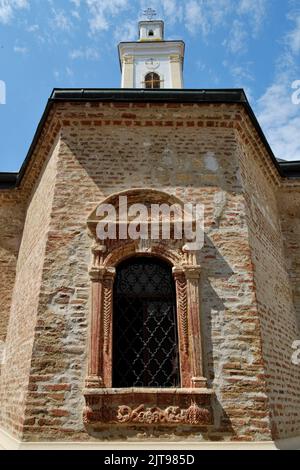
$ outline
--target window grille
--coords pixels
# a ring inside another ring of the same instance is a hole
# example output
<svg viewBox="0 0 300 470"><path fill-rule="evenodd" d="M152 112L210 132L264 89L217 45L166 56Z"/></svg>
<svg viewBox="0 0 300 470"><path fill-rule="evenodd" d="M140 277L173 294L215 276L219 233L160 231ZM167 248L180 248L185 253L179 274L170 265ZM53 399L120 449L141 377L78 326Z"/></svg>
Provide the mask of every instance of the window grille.
<svg viewBox="0 0 300 470"><path fill-rule="evenodd" d="M176 387L180 385L176 308L176 296L171 267L167 264L157 259L151 258L134 258L121 264L118 269L114 289L113 346L113 386L117 388L122 387Z"/></svg>
<svg viewBox="0 0 300 470"><path fill-rule="evenodd" d="M161 82L160 77L157 73L151 72L152 73L148 73L145 78L145 88L150 89L157 89L161 88Z"/></svg>

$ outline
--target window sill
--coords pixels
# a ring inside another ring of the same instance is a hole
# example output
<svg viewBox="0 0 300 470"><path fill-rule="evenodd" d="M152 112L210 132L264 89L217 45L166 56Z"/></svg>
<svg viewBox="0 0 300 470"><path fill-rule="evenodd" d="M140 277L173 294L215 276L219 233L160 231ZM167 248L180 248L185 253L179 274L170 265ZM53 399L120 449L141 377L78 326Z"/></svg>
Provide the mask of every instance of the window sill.
<svg viewBox="0 0 300 470"><path fill-rule="evenodd" d="M84 393L86 401L86 406L84 410L84 424L99 427L107 425L128 426L206 426L212 424L212 411L211 402L214 391L204 388L124 388L120 389L112 388L99 388L95 389L86 389Z"/></svg>

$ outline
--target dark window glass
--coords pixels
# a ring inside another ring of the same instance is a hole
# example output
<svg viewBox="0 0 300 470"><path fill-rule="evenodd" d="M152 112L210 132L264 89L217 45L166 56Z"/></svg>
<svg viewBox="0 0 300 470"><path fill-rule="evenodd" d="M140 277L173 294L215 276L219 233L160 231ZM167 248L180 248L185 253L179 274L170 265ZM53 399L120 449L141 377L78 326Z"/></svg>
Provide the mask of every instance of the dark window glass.
<svg viewBox="0 0 300 470"><path fill-rule="evenodd" d="M150 73L148 73L145 78L145 87L149 89L155 89L153 88L159 89L161 84L160 76L156 73L152 72Z"/></svg>
<svg viewBox="0 0 300 470"><path fill-rule="evenodd" d="M165 263L153 258L133 258L119 266L114 286L113 347L113 387L176 387L180 384L177 330L175 285L173 279L171 267Z"/></svg>

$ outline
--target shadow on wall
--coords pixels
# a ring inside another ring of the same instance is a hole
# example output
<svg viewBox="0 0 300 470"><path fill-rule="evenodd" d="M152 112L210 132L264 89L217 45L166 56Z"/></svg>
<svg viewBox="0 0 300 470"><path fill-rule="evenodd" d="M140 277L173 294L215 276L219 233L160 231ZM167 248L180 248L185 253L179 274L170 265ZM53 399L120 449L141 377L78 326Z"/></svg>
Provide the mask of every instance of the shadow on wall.
<svg viewBox="0 0 300 470"><path fill-rule="evenodd" d="M213 402L214 422L214 432L218 436L212 436L212 439L225 439L230 437L234 437L235 433L231 424L230 418L222 406L217 397L221 389L222 373L222 343L225 339L223 334L226 307L224 302L219 296L213 287L210 279L218 279L226 282L234 274L231 268L221 255L209 237L205 234L205 241L204 246L199 256L199 263L203 268L201 279L201 322L203 326L202 331L204 366L204 374L207 378L209 388L213 388L218 392Z"/></svg>

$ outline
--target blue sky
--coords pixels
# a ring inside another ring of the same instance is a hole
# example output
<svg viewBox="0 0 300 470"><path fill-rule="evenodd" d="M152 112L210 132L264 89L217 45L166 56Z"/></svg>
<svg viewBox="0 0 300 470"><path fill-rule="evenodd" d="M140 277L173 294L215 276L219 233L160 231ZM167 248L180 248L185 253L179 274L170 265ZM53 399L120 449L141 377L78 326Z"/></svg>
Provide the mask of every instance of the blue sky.
<svg viewBox="0 0 300 470"><path fill-rule="evenodd" d="M220 88L243 87L270 143L276 156L288 160L300 160L300 106L292 103L292 83L300 78L300 0L150 0L146 1L120 0L0 0L0 80L6 84L6 105L0 104L0 171L17 171L25 157L49 95L54 87L88 87L111 88L120 86L120 74L117 51L118 41L137 40L137 21L141 19L143 10L149 6L157 10L157 17L165 20L166 39L183 39L186 43L185 88Z"/></svg>

